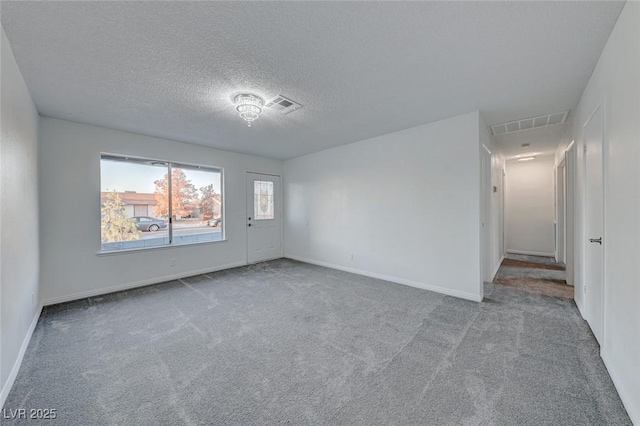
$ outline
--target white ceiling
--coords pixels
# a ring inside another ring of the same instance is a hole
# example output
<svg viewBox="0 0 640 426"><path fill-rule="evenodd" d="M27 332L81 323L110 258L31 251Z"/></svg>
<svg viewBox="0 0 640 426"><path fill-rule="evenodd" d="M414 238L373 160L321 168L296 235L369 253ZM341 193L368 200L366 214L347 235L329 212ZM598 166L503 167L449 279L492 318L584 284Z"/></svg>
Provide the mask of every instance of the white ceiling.
<svg viewBox="0 0 640 426"><path fill-rule="evenodd" d="M275 158L289 158L480 109L488 125L574 108L624 3L616 2L158 2L2 2L1 20L40 114ZM236 114L230 99L240 92L253 92L267 99L281 94L305 105L301 110L285 115L267 110L250 129Z"/></svg>
<svg viewBox="0 0 640 426"><path fill-rule="evenodd" d="M525 130L511 133L495 135L494 138L499 149L506 159L514 158L519 156L530 155L541 156L554 154L558 146L567 127L567 123ZM527 147L522 147L523 143L531 145Z"/></svg>

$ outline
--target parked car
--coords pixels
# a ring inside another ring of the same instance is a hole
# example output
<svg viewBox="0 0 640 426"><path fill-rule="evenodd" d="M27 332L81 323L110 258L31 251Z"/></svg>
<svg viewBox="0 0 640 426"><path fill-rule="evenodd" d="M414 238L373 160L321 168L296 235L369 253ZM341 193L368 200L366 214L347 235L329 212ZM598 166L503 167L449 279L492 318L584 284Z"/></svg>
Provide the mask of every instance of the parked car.
<svg viewBox="0 0 640 426"><path fill-rule="evenodd" d="M207 222L207 226L216 227L220 226L222 218L217 218L215 219L211 219Z"/></svg>
<svg viewBox="0 0 640 426"><path fill-rule="evenodd" d="M149 231L154 232L160 229L164 229L168 227L168 221L166 220L154 218L146 216L137 216L132 218L136 224L137 229L141 231Z"/></svg>

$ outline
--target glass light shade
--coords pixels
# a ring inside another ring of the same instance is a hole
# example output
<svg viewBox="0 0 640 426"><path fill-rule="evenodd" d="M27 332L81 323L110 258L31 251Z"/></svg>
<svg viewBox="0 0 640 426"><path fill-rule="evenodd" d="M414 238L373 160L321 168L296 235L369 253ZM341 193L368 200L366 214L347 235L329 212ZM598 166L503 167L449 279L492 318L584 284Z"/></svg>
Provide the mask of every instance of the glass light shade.
<svg viewBox="0 0 640 426"><path fill-rule="evenodd" d="M239 94L235 99L236 109L240 116L242 118L246 121L248 126L251 127L252 122L258 118L262 111L264 105L264 101L260 98L254 95L248 94Z"/></svg>

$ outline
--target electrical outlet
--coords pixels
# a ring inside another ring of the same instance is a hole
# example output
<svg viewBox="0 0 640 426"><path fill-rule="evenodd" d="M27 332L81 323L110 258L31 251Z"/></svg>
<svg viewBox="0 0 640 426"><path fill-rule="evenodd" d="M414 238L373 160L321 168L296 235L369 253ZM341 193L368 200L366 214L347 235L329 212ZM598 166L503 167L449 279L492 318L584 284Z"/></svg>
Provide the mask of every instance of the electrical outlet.
<svg viewBox="0 0 640 426"><path fill-rule="evenodd" d="M171 258L170 262L170 266L176 266L176 262L175 258Z"/></svg>
<svg viewBox="0 0 640 426"><path fill-rule="evenodd" d="M354 259L354 254L352 254L354 253L350 254L350 261L353 261Z"/></svg>
<svg viewBox="0 0 640 426"><path fill-rule="evenodd" d="M35 307L35 294L36 293L32 292L32 306Z"/></svg>

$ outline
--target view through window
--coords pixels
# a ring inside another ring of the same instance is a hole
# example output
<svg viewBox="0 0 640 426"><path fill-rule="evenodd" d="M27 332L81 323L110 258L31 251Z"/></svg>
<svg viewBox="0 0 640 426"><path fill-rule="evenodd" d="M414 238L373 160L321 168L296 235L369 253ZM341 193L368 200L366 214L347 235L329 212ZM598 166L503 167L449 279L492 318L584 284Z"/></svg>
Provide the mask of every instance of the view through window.
<svg viewBox="0 0 640 426"><path fill-rule="evenodd" d="M124 250L222 240L222 171L218 168L190 165L147 159L139 159L103 154L101 158L101 251Z"/></svg>

